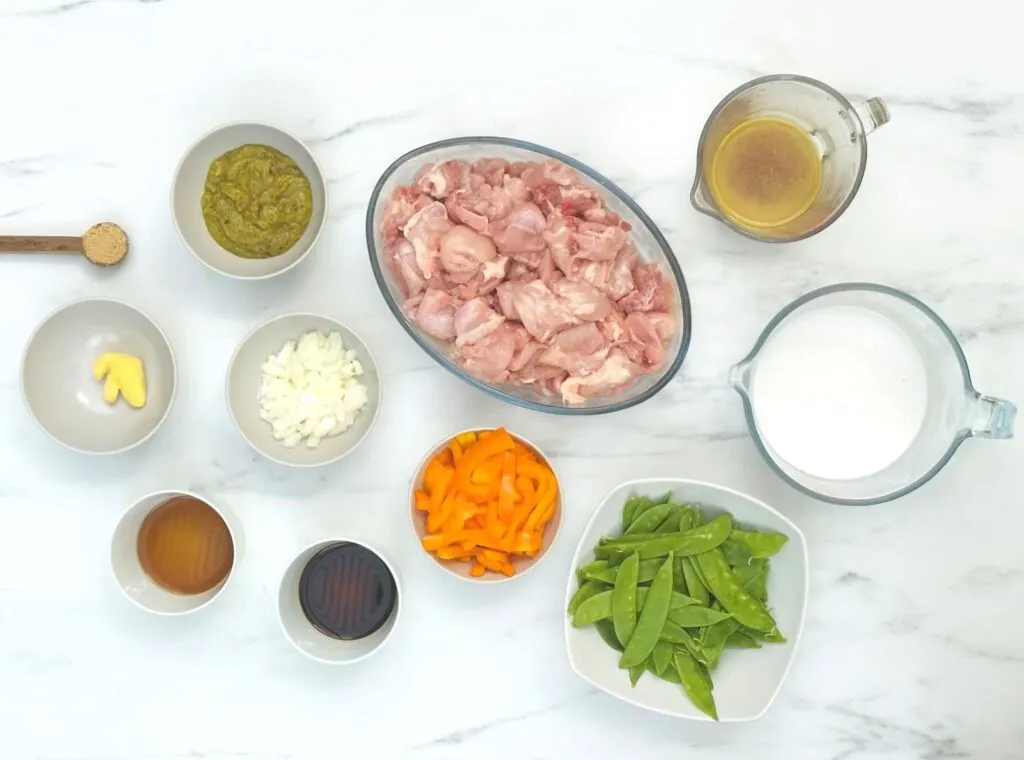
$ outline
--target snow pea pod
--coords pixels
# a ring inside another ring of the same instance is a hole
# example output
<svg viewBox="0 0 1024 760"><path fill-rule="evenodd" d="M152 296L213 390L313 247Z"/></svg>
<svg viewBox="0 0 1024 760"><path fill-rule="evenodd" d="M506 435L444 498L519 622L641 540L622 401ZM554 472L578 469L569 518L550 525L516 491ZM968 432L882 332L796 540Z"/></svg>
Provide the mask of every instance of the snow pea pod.
<svg viewBox="0 0 1024 760"><path fill-rule="evenodd" d="M621 644L626 647L633 634L637 623L637 581L640 556L634 552L622 564L617 575L612 593L612 619L616 635Z"/></svg>
<svg viewBox="0 0 1024 760"><path fill-rule="evenodd" d="M690 556L705 553L717 547L728 537L732 522L730 515L723 515L710 522L682 533L676 533L628 536L618 540L608 542L598 548L599 552L615 553L620 552L638 552L641 559L646 559L665 556L671 552L683 556Z"/></svg>
<svg viewBox="0 0 1024 760"><path fill-rule="evenodd" d="M641 664L651 655L666 621L671 604L674 557L670 552L654 579L634 629L625 644L625 649L620 659L620 667L627 668ZM613 599L613 622L615 618L615 607ZM635 588L634 590L634 609L635 607Z"/></svg>
<svg viewBox="0 0 1024 760"><path fill-rule="evenodd" d="M707 666L712 669L716 667L724 649L726 642L731 635L740 629L740 625L734 618L730 618L702 629L699 645Z"/></svg>
<svg viewBox="0 0 1024 760"><path fill-rule="evenodd" d="M670 611L668 618L671 622L685 628L699 628L712 625L733 616L728 612L718 610L705 606L693 605L683 608Z"/></svg>
<svg viewBox="0 0 1024 760"><path fill-rule="evenodd" d="M721 549L716 548L696 556L697 564L707 582L710 591L723 607L732 614L738 623L757 630L768 631L775 627L775 621L764 605L744 589L729 566Z"/></svg>
<svg viewBox="0 0 1024 760"><path fill-rule="evenodd" d="M674 512L674 507L670 502L652 507L636 518L625 531L623 535L628 536L636 534L641 534L653 533L669 515Z"/></svg>
<svg viewBox="0 0 1024 760"><path fill-rule="evenodd" d="M641 664L629 668L629 676L631 685L634 689L640 678L647 669L646 663L639 663Z"/></svg>
<svg viewBox="0 0 1024 760"><path fill-rule="evenodd" d="M730 534L730 541L741 546L747 550L752 557L762 559L771 557L778 553L789 540L785 534L774 532L768 532L748 531L740 529L733 529Z"/></svg>
<svg viewBox="0 0 1024 760"><path fill-rule="evenodd" d="M672 644L664 640L660 640L656 644L653 650L651 657L655 673L659 677L663 675L667 668L671 665L675 650Z"/></svg>
<svg viewBox="0 0 1024 760"><path fill-rule="evenodd" d="M704 606L710 605L710 595L705 585L700 576L693 557L681 557L682 567L686 583L688 595L698 600Z"/></svg>
<svg viewBox="0 0 1024 760"><path fill-rule="evenodd" d="M568 611L572 616L583 602L607 589L607 585L593 581L589 581L584 583L575 593L569 602Z"/></svg>
<svg viewBox="0 0 1024 760"><path fill-rule="evenodd" d="M787 643L786 638L777 627L769 631L758 631L753 629L747 628L742 629L744 633L757 640L769 643Z"/></svg>
<svg viewBox="0 0 1024 760"><path fill-rule="evenodd" d="M669 665L659 677L663 680L677 685L681 685L681 681L671 659ZM650 671L653 669L653 665L647 669ZM674 649L672 652L672 656L674 659Z"/></svg>
<svg viewBox="0 0 1024 760"><path fill-rule="evenodd" d="M609 619L604 619L595 621L594 625L598 633L607 645L620 653L623 649L616 636L613 624Z"/></svg>
<svg viewBox="0 0 1024 760"><path fill-rule="evenodd" d="M758 641L741 629L730 635L726 640L725 646L728 648L747 649L760 649L761 645Z"/></svg>
<svg viewBox="0 0 1024 760"><path fill-rule="evenodd" d="M699 663L691 656L687 652L677 649L674 655L673 661L684 690L695 706L707 715L717 721L718 717L713 695L708 679L702 671Z"/></svg>
<svg viewBox="0 0 1024 760"><path fill-rule="evenodd" d="M586 599L578 605L572 616L572 623L574 627L584 627L600 620L613 618L613 590L605 590ZM693 598L673 592L670 599L670 611L698 604ZM649 589L645 587L637 587L636 606L638 611L642 611L645 604Z"/></svg>
<svg viewBox="0 0 1024 760"><path fill-rule="evenodd" d="M727 561L731 567L736 568L747 566L753 558L749 550L744 546L734 541L729 537L721 546Z"/></svg>
<svg viewBox="0 0 1024 760"><path fill-rule="evenodd" d="M586 565L585 578L613 585L619 569L618 567L610 567L606 560L597 560ZM638 570L638 583L648 583L652 580L662 563L659 558L641 561Z"/></svg>
<svg viewBox="0 0 1024 760"><path fill-rule="evenodd" d="M654 531L655 533L662 534L678 532L679 516L684 507L674 504L669 504L671 508L665 518Z"/></svg>
<svg viewBox="0 0 1024 760"><path fill-rule="evenodd" d="M634 494L629 497L623 505L622 524L623 530L627 528L634 520L638 510L648 508L654 504L648 497Z"/></svg>
<svg viewBox="0 0 1024 760"><path fill-rule="evenodd" d="M685 532L696 526L695 525L694 521L695 513L692 507L686 506L679 513L677 527L678 532Z"/></svg>

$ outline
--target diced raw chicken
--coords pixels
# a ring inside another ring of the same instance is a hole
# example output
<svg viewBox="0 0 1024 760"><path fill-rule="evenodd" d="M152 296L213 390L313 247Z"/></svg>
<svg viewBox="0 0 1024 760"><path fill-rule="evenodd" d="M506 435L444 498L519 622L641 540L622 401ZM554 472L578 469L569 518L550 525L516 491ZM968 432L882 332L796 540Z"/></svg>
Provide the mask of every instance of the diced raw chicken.
<svg viewBox="0 0 1024 760"><path fill-rule="evenodd" d="M615 345L628 342L629 338L628 328L621 313L614 309L609 315L598 324L598 327L604 337L610 344Z"/></svg>
<svg viewBox="0 0 1024 760"><path fill-rule="evenodd" d="M675 333L676 326L674 317L671 314L663 312L651 312L647 315L652 323L659 337L665 342L669 341Z"/></svg>
<svg viewBox="0 0 1024 760"><path fill-rule="evenodd" d="M657 264L639 264L633 271L635 289L617 302L618 308L627 313L635 312L666 311L671 302L671 288Z"/></svg>
<svg viewBox="0 0 1024 760"><path fill-rule="evenodd" d="M508 215L515 203L508 191L501 187L494 187L485 183L475 188L472 183L469 187L456 190L447 198L445 204L452 218L479 232L489 234L491 223ZM479 175L470 175L471 179Z"/></svg>
<svg viewBox="0 0 1024 760"><path fill-rule="evenodd" d="M429 279L434 273L439 255L441 239L453 226L449 219L444 205L435 201L415 213L409 220L403 229L403 233L408 241L412 244L415 251L417 266L425 279Z"/></svg>
<svg viewBox="0 0 1024 760"><path fill-rule="evenodd" d="M391 245L402 236L402 230L414 214L421 209L430 204L431 200L429 196L420 193L409 187L398 187L394 191L384 211L381 226L382 237L387 245Z"/></svg>
<svg viewBox="0 0 1024 760"><path fill-rule="evenodd" d="M643 372L643 368L634 363L623 353L615 348L599 369L591 374L585 376L571 375L560 386L561 397L567 402L576 404L583 403L587 398L601 395L617 390Z"/></svg>
<svg viewBox="0 0 1024 760"><path fill-rule="evenodd" d="M415 323L426 333L440 340L449 341L455 339L454 319L455 305L451 296L446 292L429 288L424 294L413 316Z"/></svg>
<svg viewBox="0 0 1024 760"><path fill-rule="evenodd" d="M392 267L398 272L399 280L402 285L407 298L411 298L422 292L425 286L425 281L417 265L414 247L409 241L403 239L396 246L391 254Z"/></svg>
<svg viewBox="0 0 1024 760"><path fill-rule="evenodd" d="M443 268L450 273L475 272L486 262L496 257L497 253L494 241L464 225L455 225L440 238L440 261Z"/></svg>
<svg viewBox="0 0 1024 760"><path fill-rule="evenodd" d="M467 300L492 293L505 279L509 258L504 256L499 256L486 262L468 278L460 284L455 285L452 291L454 295L463 300ZM455 275L449 275L449 281L454 279Z"/></svg>
<svg viewBox="0 0 1024 760"><path fill-rule="evenodd" d="M524 203L530 201L531 197L530 191L525 182L520 178L509 176L505 176L502 186L514 204Z"/></svg>
<svg viewBox="0 0 1024 760"><path fill-rule="evenodd" d="M490 382L503 382L508 374L508 368L515 354L516 335L511 325L503 323L479 340L461 346L459 352L468 370L478 377Z"/></svg>
<svg viewBox="0 0 1024 760"><path fill-rule="evenodd" d="M501 289L508 289L503 298L509 299L510 310L531 334L540 342L547 342L560 331L576 323L576 319L543 282L535 281L526 284L514 283L506 283L499 287L499 303L502 299Z"/></svg>
<svg viewBox="0 0 1024 760"><path fill-rule="evenodd" d="M608 226L591 222L582 222L572 236L578 250L577 258L597 261L611 261L615 259L616 255L626 242L626 233L619 226Z"/></svg>
<svg viewBox="0 0 1024 760"><path fill-rule="evenodd" d="M599 205L594 207L585 209L580 214L585 221L598 223L608 225L621 225L621 218L618 214L603 206ZM628 230L629 228L622 228Z"/></svg>
<svg viewBox="0 0 1024 760"><path fill-rule="evenodd" d="M577 215L584 215L589 211L600 209L602 204L598 195L591 189L579 184L568 185L559 188L559 202L558 206L562 213ZM587 220L591 222L600 220Z"/></svg>
<svg viewBox="0 0 1024 760"><path fill-rule="evenodd" d="M494 186L501 186L503 183L504 176L511 166L509 162L500 158L484 158L476 160L472 165L472 172L483 177L487 184Z"/></svg>
<svg viewBox="0 0 1024 760"><path fill-rule="evenodd" d="M573 241L572 232L567 221L564 216L557 212L550 215L547 219L543 237L551 253L555 265L569 278L573 278Z"/></svg>
<svg viewBox="0 0 1024 760"><path fill-rule="evenodd" d="M645 364L652 366L660 365L665 356L665 350L662 339L658 333L655 323L648 315L641 312L635 312L628 315L625 319L631 342L641 349Z"/></svg>
<svg viewBox="0 0 1024 760"><path fill-rule="evenodd" d="M417 174L414 183L416 189L431 196L436 199L442 199L462 185L463 177L469 172L466 163L457 160L451 159L421 169Z"/></svg>
<svg viewBox="0 0 1024 760"><path fill-rule="evenodd" d="M514 208L508 216L491 223L489 231L497 247L504 253L533 252L543 251L547 246L543 233L546 227L547 221L540 209L532 203L524 203Z"/></svg>
<svg viewBox="0 0 1024 760"><path fill-rule="evenodd" d="M478 341L492 332L505 322L505 318L491 309L488 301L483 298L475 298L461 305L454 313L454 329L456 336L456 345L461 346Z"/></svg>
<svg viewBox="0 0 1024 760"><path fill-rule="evenodd" d="M550 286L552 290L563 302L571 314L579 320L588 321L600 321L606 318L612 311L614 306L607 296L589 283L584 281L574 282L567 279L560 279Z"/></svg>
<svg viewBox="0 0 1024 760"><path fill-rule="evenodd" d="M634 288L634 281L632 271L638 263L638 256L636 250L630 245L626 245L620 250L615 259L609 274L607 282L607 292L612 299L618 300L629 294Z"/></svg>
<svg viewBox="0 0 1024 760"><path fill-rule="evenodd" d="M518 372L534 362L539 353L545 349L544 344L531 339L525 346L517 350L509 366L510 372Z"/></svg>
<svg viewBox="0 0 1024 760"><path fill-rule="evenodd" d="M607 291L609 288L609 279L612 266L612 262L604 261L583 261L580 266L576 276L601 291Z"/></svg>
<svg viewBox="0 0 1024 760"><path fill-rule="evenodd" d="M535 163L527 164L519 175L531 190L546 184L553 184L565 186L579 184L579 177L575 170L559 161L548 160L541 164Z"/></svg>
<svg viewBox="0 0 1024 760"><path fill-rule="evenodd" d="M558 367L574 375L588 375L598 370L604 363L608 354L609 347L597 326L593 322L569 328L555 337L551 344L538 358L538 364Z"/></svg>

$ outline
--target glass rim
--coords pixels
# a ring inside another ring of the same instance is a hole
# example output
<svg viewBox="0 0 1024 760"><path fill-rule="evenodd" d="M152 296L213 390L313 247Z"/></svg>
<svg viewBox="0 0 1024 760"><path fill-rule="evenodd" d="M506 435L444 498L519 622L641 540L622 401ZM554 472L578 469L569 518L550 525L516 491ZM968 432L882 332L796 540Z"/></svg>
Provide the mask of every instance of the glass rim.
<svg viewBox="0 0 1024 760"><path fill-rule="evenodd" d="M461 136L434 141L409 150L390 163L374 186L367 207L365 222L367 248L374 277L388 307L407 334L432 358L452 374L495 399L533 411L565 416L591 416L621 411L647 401L665 388L676 376L689 350L692 334L692 309L686 281L674 252L661 230L641 207L614 182L577 159L549 148L527 141L497 136ZM466 372L430 344L409 322L390 293L377 253L374 213L385 184L399 168L409 161L432 151L444 148L467 146L475 144L494 145L527 150L559 161L575 169L611 193L633 213L647 229L662 252L672 273L678 293L683 324L680 345L676 355L661 377L645 390L630 398L604 405L587 407L540 403L516 397Z"/></svg>
<svg viewBox="0 0 1024 760"><path fill-rule="evenodd" d="M703 127L698 141L695 177L690 193L691 203L698 212L713 217L744 237L760 242L775 244L799 242L820 233L832 225L848 208L859 191L866 169L868 154L867 133L853 103L844 95L824 82L807 76L794 74L773 74L755 78L736 87L722 98L712 110ZM775 81L795 82L817 88L835 98L854 119L854 123L861 140L861 159L850 193L822 225L812 230L791 236L772 238L758 235L738 225L723 215L715 215L698 207L693 200L703 180L702 158L709 131L721 111L741 93L756 86Z"/></svg>
<svg viewBox="0 0 1024 760"><path fill-rule="evenodd" d="M937 313L921 300L895 288L870 282L850 282L831 285L813 290L792 301L775 314L764 327L753 347L736 365L746 365L755 360L771 334L789 315L808 303L821 297L842 292L865 291L894 297L916 308L932 321L944 335L953 351L961 372L965 396L972 398L981 397L973 384L965 354L953 332ZM910 483L888 493L873 497L854 499L830 496L814 490L802 484L782 469L769 452L757 428L750 397L744 388L733 387L741 397L748 431L757 451L774 472L789 485L804 494L825 502L846 506L872 506L895 500L916 490L932 479L946 465L963 442L973 435L968 428L962 428L955 433L949 446L926 473Z"/></svg>

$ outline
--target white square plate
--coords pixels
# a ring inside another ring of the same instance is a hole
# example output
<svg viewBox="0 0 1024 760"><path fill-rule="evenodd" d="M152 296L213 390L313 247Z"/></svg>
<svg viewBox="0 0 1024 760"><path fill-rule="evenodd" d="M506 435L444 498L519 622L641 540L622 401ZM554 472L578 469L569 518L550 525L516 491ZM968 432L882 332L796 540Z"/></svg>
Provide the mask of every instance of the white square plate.
<svg viewBox="0 0 1024 760"><path fill-rule="evenodd" d="M666 478L630 481L613 489L603 500L588 523L574 557L566 591L566 608L577 587L575 568L594 560L593 548L602 536L620 535L623 503L633 493L654 497L671 491L676 502L700 504L703 513L712 518L724 511L730 512L737 522L757 529L783 532L790 540L772 560L768 583L769 606L782 633L789 639L785 644L764 644L760 650L727 649L712 676L716 705L721 723L756 720L768 710L786 678L803 630L808 592L808 557L805 536L792 522L758 499L718 485L681 479ZM646 673L632 689L627 672L618 667L619 653L608 647L593 627L575 628L567 615L565 622L566 645L571 666L581 677L607 693L642 708L669 715L699 720L712 720L695 707L680 687Z"/></svg>

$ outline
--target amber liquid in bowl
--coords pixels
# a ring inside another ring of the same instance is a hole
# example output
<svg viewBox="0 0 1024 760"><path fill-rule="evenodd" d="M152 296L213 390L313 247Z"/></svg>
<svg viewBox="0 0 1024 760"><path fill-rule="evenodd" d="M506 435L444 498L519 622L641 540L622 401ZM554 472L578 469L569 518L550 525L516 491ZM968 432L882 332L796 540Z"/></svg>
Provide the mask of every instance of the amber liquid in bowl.
<svg viewBox="0 0 1024 760"><path fill-rule="evenodd" d="M224 580L232 568L234 557L234 549L231 534L224 520L217 511L204 502L191 496L181 495L172 498L157 506L143 521L137 538L137 551L141 567L155 583L170 592L186 595L201 594L214 588Z"/></svg>

